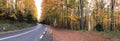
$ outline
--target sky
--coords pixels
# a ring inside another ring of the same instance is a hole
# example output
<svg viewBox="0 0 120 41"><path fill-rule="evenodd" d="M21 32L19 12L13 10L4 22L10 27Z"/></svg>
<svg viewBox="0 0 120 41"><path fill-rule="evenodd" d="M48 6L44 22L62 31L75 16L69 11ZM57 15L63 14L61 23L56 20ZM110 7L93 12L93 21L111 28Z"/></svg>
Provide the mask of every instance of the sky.
<svg viewBox="0 0 120 41"><path fill-rule="evenodd" d="M42 2L44 0L34 0L35 2L35 3L37 10L37 20L39 21L41 17L42 12L41 8Z"/></svg>

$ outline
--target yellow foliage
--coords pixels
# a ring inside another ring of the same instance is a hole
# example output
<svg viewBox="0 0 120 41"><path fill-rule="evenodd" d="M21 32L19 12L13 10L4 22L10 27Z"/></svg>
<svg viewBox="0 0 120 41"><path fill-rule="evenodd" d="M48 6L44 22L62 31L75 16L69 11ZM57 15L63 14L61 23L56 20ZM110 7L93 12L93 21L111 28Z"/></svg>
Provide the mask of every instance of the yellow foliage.
<svg viewBox="0 0 120 41"><path fill-rule="evenodd" d="M70 20L75 22L78 21L79 18L80 17L74 14L72 16L68 16L68 17Z"/></svg>

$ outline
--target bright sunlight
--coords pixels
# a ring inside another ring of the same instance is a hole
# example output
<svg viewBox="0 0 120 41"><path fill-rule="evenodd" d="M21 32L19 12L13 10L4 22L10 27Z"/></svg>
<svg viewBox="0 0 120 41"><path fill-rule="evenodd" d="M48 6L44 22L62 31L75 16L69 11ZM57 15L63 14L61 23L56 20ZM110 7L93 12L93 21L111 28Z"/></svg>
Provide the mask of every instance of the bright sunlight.
<svg viewBox="0 0 120 41"><path fill-rule="evenodd" d="M35 3L37 10L37 19L39 23L41 21L39 21L41 16L42 10L41 11L42 0L34 0L35 2Z"/></svg>

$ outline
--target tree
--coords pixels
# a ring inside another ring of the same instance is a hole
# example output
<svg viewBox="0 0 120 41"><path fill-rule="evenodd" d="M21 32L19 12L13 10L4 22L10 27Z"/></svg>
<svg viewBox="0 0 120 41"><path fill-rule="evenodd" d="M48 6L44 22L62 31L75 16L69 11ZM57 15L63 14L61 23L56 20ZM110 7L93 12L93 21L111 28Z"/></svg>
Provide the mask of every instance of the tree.
<svg viewBox="0 0 120 41"><path fill-rule="evenodd" d="M80 0L80 12L81 20L80 25L81 23L81 28L83 31L84 27L84 18L83 7L83 0Z"/></svg>
<svg viewBox="0 0 120 41"><path fill-rule="evenodd" d="M114 14L114 6L115 0L111 0L111 23L110 30L112 31L113 30L113 26Z"/></svg>
<svg viewBox="0 0 120 41"><path fill-rule="evenodd" d="M0 0L0 18L2 18L2 19L18 20L18 21L28 21L28 20L35 20L35 18L34 18L36 14L35 14L35 4L34 4L34 0ZM32 15L32 16L29 16ZM30 18L31 17L31 19ZM33 17L34 16L34 17Z"/></svg>

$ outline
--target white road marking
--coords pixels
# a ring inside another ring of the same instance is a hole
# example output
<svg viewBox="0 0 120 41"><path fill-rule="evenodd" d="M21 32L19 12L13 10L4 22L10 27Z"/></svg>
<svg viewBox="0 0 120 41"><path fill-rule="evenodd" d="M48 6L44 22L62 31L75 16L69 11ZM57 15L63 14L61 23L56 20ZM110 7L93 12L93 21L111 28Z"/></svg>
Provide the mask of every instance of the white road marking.
<svg viewBox="0 0 120 41"><path fill-rule="evenodd" d="M0 39L1 40L3 40L16 37L29 33L35 30L32 30L21 34L16 35L3 38Z"/></svg>
<svg viewBox="0 0 120 41"><path fill-rule="evenodd" d="M43 35L40 36L40 39L42 39L47 30L47 28L46 26L44 33L43 31Z"/></svg>
<svg viewBox="0 0 120 41"><path fill-rule="evenodd" d="M42 24L38 24L38 27L32 30L28 31L27 32L16 35L11 36L3 38L0 38L0 41L3 40L12 38L24 35L34 31L35 30L37 30L41 25ZM41 34L40 39L42 39L43 35L42 36ZM47 27L46 26L45 31L47 31ZM44 35L46 32L43 32Z"/></svg>
<svg viewBox="0 0 120 41"><path fill-rule="evenodd" d="M42 33L45 34L45 32Z"/></svg>
<svg viewBox="0 0 120 41"><path fill-rule="evenodd" d="M16 35L11 36L3 38L0 38L0 41L3 40L16 37L21 36L28 33L35 31L34 30L38 30L37 29L33 29L33 30L31 30L27 32Z"/></svg>
<svg viewBox="0 0 120 41"><path fill-rule="evenodd" d="M47 31L47 27L46 26L45 31Z"/></svg>
<svg viewBox="0 0 120 41"><path fill-rule="evenodd" d="M41 34L40 39L42 39L43 35L42 36Z"/></svg>

